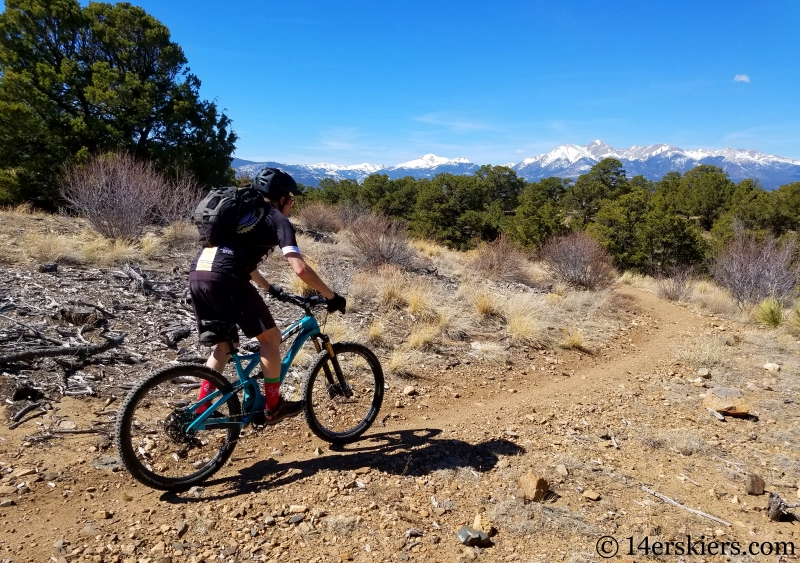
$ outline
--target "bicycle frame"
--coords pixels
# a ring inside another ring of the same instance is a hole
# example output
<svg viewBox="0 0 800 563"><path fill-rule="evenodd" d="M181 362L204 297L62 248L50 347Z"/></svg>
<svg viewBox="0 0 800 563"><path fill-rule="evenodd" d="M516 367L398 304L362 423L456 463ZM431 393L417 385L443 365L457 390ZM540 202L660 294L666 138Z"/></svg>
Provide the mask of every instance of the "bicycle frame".
<svg viewBox="0 0 800 563"><path fill-rule="evenodd" d="M230 392L224 393L218 389L187 408L191 412L195 412L203 405L207 405L210 400L215 400L213 404L205 409L187 428L186 432L217 428L224 428L231 425L245 425L254 417L256 413L243 413L241 421L232 421L226 418L215 418L210 421L207 420L216 409L227 402L233 395L244 389L246 397L251 396L255 402L262 396L260 388L260 381L249 376L260 362L260 353L254 353L243 355L234 352L231 356L239 382ZM322 351L321 339L329 347L327 336L322 334L318 322L314 316L307 313L300 319L292 324L281 333L281 341L284 342L296 334L295 338L281 361L280 376L281 385L290 367L303 345L311 338L318 353Z"/></svg>

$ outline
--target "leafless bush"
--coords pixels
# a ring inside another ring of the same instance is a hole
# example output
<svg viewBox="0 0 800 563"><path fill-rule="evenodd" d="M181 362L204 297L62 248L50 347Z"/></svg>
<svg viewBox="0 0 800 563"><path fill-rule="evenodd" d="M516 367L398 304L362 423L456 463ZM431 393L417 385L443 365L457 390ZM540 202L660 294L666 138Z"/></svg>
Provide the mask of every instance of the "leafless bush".
<svg viewBox="0 0 800 563"><path fill-rule="evenodd" d="M164 180L155 170L151 163L137 160L129 154L120 153L97 156L84 165L70 167L65 173L60 186L61 195L77 213L85 217L97 232L111 239L133 240L141 236L144 227L154 219L154 210L164 186Z"/></svg>
<svg viewBox="0 0 800 563"><path fill-rule="evenodd" d="M177 222L185 222L190 220L195 209L203 194L201 187L192 175L186 171L181 171L173 178L165 181L162 190L158 203L154 209L156 218L162 225L170 225Z"/></svg>
<svg viewBox="0 0 800 563"><path fill-rule="evenodd" d="M712 264L711 272L717 283L727 289L740 306L749 303L757 303L769 297L774 297L784 304L793 298L798 281L798 274L795 262L796 243L792 238L779 243L773 236L768 236L762 241L758 241L755 236L738 230L731 242L723 248Z"/></svg>
<svg viewBox="0 0 800 563"><path fill-rule="evenodd" d="M414 260L414 252L409 243L406 233L405 226L384 216L372 214L365 214L354 221L350 228L350 241L359 252L362 263L371 266L377 266L383 264L392 264L402 267L410 267Z"/></svg>
<svg viewBox="0 0 800 563"><path fill-rule="evenodd" d="M343 227L343 223L340 210L336 207L319 202L312 202L302 206L302 207L297 213L298 217L307 228L324 232L339 232Z"/></svg>
<svg viewBox="0 0 800 563"><path fill-rule="evenodd" d="M557 278L571 285L587 289L599 289L607 287L612 283L614 273L609 254L595 239L582 232L574 232L567 235L552 238L542 247L541 258Z"/></svg>
<svg viewBox="0 0 800 563"><path fill-rule="evenodd" d="M497 239L488 243L482 243L475 251L469 264L478 273L486 278L503 281L510 281L522 283L528 283L530 280L526 270L526 259L522 252L504 235L500 235Z"/></svg>
<svg viewBox="0 0 800 563"><path fill-rule="evenodd" d="M339 207L339 215L343 228L349 228L356 223L363 217L369 215L374 215L367 208L360 204L346 204Z"/></svg>
<svg viewBox="0 0 800 563"><path fill-rule="evenodd" d="M674 269L669 276L659 276L656 281L656 292L659 297L673 301L677 301L687 298L691 292L694 280L694 270L690 267L685 267L681 266Z"/></svg>

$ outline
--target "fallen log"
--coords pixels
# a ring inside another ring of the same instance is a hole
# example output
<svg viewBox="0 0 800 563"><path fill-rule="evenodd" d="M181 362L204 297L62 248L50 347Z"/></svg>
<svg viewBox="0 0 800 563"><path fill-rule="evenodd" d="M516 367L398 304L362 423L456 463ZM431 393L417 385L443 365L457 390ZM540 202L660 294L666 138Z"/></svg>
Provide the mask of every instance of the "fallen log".
<svg viewBox="0 0 800 563"><path fill-rule="evenodd" d="M50 357L70 355L91 355L103 352L121 344L127 334L124 334L116 338L113 338L101 335L107 341L100 344L95 344L76 346L64 346L38 349L0 356L0 364L7 364L19 361Z"/></svg>

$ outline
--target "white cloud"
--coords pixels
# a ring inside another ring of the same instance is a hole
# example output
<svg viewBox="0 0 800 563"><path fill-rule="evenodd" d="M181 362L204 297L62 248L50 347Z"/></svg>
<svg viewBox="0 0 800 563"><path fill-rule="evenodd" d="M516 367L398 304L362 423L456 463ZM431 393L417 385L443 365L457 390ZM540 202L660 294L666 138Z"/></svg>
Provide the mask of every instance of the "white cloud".
<svg viewBox="0 0 800 563"><path fill-rule="evenodd" d="M736 82L743 82L748 83L750 82L750 78L748 75L744 74L739 74L735 75L734 80Z"/></svg>

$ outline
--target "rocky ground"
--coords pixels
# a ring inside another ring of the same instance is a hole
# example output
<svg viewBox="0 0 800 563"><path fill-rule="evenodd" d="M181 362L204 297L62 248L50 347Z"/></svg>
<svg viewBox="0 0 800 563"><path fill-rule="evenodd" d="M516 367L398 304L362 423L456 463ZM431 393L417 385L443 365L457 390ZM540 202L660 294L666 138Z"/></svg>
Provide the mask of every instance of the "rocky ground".
<svg viewBox="0 0 800 563"><path fill-rule="evenodd" d="M199 488L176 496L138 486L119 466L110 440L115 412L127 390L142 377L178 358L191 361L200 357L184 292L185 264L177 259L146 268L60 266L49 272L34 261L2 265L0 280L0 388L8 421L0 427L0 561L194 562L209 561L599 561L612 547L604 535L619 541L618 560L775 561L792 541L800 550L800 531L789 507L780 522L769 518L766 509L770 491L790 504L800 501L798 340L788 332L764 330L731 318L714 317L620 284L604 314L603 334L588 335L586 350L512 346L501 363L476 355L470 342L489 339L485 331L428 352L401 375L392 375L379 421L361 442L335 449L313 437L299 418L265 430L247 429L227 467ZM711 547L715 554L663 555L663 546L687 537ZM14 353L74 346L72 353L43 359L10 358ZM468 548L457 535L463 526L487 533L488 539ZM770 555L729 555L737 544L744 553L754 541ZM279 308L276 316L284 323L296 312ZM738 416L716 417L706 406ZM714 392L718 387L742 392Z"/></svg>

